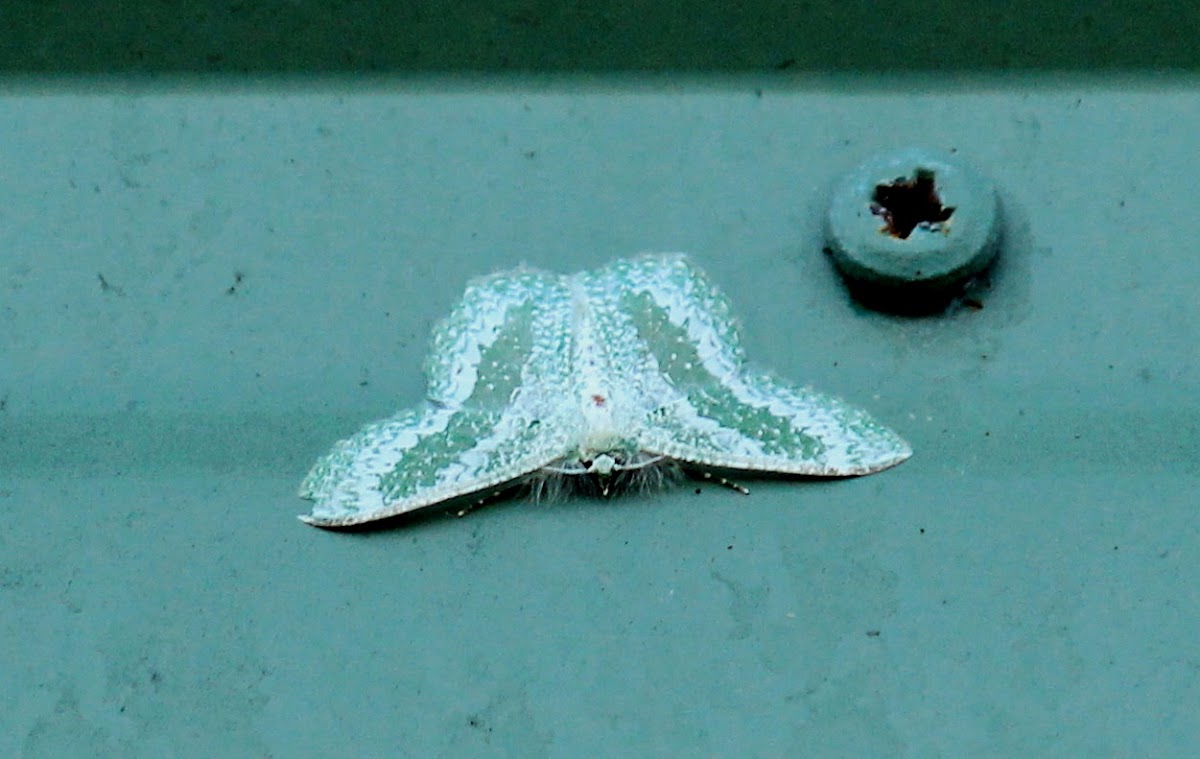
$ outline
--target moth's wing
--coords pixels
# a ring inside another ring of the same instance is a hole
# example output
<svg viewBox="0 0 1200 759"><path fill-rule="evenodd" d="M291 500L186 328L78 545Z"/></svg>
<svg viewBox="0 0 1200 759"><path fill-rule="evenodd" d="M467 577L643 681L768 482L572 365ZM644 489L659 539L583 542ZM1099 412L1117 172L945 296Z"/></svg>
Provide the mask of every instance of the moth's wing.
<svg viewBox="0 0 1200 759"><path fill-rule="evenodd" d="M625 321L625 330L637 339L627 340L622 365L645 367L638 372L646 418L638 441L643 451L700 466L819 476L862 475L888 468L911 456L911 448L895 433L870 417L867 413L840 400L767 375L748 371L730 304L701 271L680 254L644 256L608 267L601 272L624 283L615 313Z"/></svg>
<svg viewBox="0 0 1200 759"><path fill-rule="evenodd" d="M456 498L498 489L565 456L573 430L560 409L567 392L570 331L570 295L558 276L530 270L517 270L471 283L458 307L434 330L432 351L426 365L429 401L423 406L368 425L317 462L303 482L299 494L315 502L311 514L299 518L317 526L350 526L401 514Z"/></svg>
<svg viewBox="0 0 1200 759"><path fill-rule="evenodd" d="M698 465L753 471L818 476L849 476L870 474L898 464L911 456L911 449L900 436L871 417L868 413L839 399L765 375L740 375L715 385L690 387L684 401L675 404L656 427L658 443L648 442L648 446L676 460Z"/></svg>
<svg viewBox="0 0 1200 759"><path fill-rule="evenodd" d="M477 493L486 495L546 466L562 456L562 448L543 433L555 425L534 419L517 407L510 410L448 409L433 407L407 411L369 425L350 438L337 442L332 451L316 463L301 485L300 496L315 501L310 514L299 518L316 526L348 526L378 520Z"/></svg>

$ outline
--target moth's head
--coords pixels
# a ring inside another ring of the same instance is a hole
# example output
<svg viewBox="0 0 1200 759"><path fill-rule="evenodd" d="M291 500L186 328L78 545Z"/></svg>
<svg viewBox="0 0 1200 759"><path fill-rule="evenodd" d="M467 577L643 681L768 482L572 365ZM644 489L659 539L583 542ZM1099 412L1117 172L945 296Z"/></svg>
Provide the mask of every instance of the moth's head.
<svg viewBox="0 0 1200 759"><path fill-rule="evenodd" d="M601 453L587 460L581 459L579 463L587 473L595 477L602 496L609 496L612 487L613 475L621 466L621 461L611 453Z"/></svg>
<svg viewBox="0 0 1200 759"><path fill-rule="evenodd" d="M571 454L542 469L541 476L533 480L533 491L538 498L551 498L567 489L573 492L584 492L605 497L632 489L639 491L653 489L681 474L679 467L673 465L663 456L631 448L616 447L606 450L597 450L581 447Z"/></svg>
<svg viewBox="0 0 1200 759"><path fill-rule="evenodd" d="M580 463L588 473L596 475L601 478L608 478L623 464L623 457L619 452L615 455L611 453L604 452L594 456L589 460L585 460L581 459Z"/></svg>
<svg viewBox="0 0 1200 759"><path fill-rule="evenodd" d="M593 430L577 449L572 457L577 461L579 471L604 480L623 470L644 466L640 461L642 454L637 444L611 431L601 430Z"/></svg>
<svg viewBox="0 0 1200 759"><path fill-rule="evenodd" d="M572 475L588 475L603 482L625 471L640 469L661 461L663 457L641 451L637 446L623 441L615 441L606 445L581 445L567 456L545 469L555 474Z"/></svg>

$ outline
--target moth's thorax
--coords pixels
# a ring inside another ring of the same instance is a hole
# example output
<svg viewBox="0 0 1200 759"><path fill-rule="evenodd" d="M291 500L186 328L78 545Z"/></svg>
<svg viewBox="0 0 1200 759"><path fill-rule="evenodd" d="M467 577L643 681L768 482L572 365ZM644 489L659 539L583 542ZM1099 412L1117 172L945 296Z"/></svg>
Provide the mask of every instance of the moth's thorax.
<svg viewBox="0 0 1200 759"><path fill-rule="evenodd" d="M615 428L588 428L579 446L579 450L584 457L588 457L602 453L623 450L629 447L626 437L620 434Z"/></svg>
<svg viewBox="0 0 1200 759"><path fill-rule="evenodd" d="M623 437L620 432L619 410L613 394L621 391L613 386L614 373L608 345L604 342L596 321L596 316L583 288L577 284L573 289L572 330L574 338L572 346L572 366L574 374L576 398L583 422L584 440L581 449L603 452Z"/></svg>
<svg viewBox="0 0 1200 759"><path fill-rule="evenodd" d="M605 388L586 388L579 400L580 411L583 421L583 428L588 438L602 438L617 435L620 426L611 394Z"/></svg>

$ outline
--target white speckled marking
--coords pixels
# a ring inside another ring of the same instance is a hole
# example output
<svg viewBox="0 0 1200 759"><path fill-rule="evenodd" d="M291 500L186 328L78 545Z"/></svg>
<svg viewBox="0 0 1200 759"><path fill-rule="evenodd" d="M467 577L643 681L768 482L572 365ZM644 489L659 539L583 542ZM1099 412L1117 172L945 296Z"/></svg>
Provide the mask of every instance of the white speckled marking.
<svg viewBox="0 0 1200 759"><path fill-rule="evenodd" d="M366 426L317 462L304 480L299 495L315 502L311 514L299 518L316 526L349 526L397 515L456 498L501 488L534 474L583 475L600 479L670 460L686 466L819 476L863 475L891 467L912 454L906 442L863 412L836 399L748 369L728 301L684 254L647 254L567 277L527 268L503 272L472 282L451 315L435 329L427 365L428 399L422 406Z"/></svg>

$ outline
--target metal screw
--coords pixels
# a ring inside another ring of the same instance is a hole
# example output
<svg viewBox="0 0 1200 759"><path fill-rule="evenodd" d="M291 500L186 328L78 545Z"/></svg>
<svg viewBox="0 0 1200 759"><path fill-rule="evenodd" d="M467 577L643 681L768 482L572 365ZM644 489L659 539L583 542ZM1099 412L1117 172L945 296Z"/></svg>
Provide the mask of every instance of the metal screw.
<svg viewBox="0 0 1200 759"><path fill-rule="evenodd" d="M993 184L959 158L946 152L920 148L907 148L870 157L835 184L826 220L827 248L853 295L866 305L883 310L907 313L941 310L962 292L967 283L991 264L998 252L1002 227L998 195Z"/></svg>

